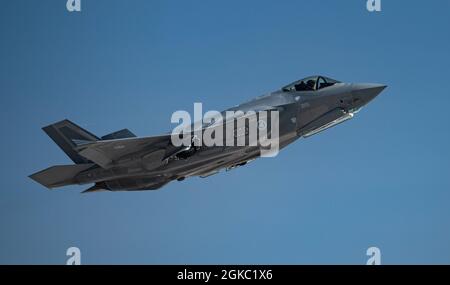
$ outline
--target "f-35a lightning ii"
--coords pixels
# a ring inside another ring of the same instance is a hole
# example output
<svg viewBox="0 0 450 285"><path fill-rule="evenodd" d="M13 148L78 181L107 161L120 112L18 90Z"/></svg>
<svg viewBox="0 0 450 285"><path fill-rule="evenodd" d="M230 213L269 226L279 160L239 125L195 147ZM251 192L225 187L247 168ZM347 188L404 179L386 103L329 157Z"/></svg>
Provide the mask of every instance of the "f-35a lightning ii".
<svg viewBox="0 0 450 285"><path fill-rule="evenodd" d="M217 173L224 168L228 170L243 165L261 156L261 146L207 146L185 145L177 146L172 144L172 134L138 138L127 129L122 130L100 137L95 135L67 120L64 120L42 128L70 158L76 164L52 166L29 177L48 188L53 188L75 184L95 184L83 192L108 191L120 191L155 190L174 180L181 180L193 176L206 177ZM294 82L278 90L231 108L225 111L259 112L263 110L277 110L279 115L279 150L300 138L308 137L350 119L364 106L381 93L386 86L379 84L365 84L343 83L324 76L312 76ZM218 124L226 124L227 119Z"/></svg>

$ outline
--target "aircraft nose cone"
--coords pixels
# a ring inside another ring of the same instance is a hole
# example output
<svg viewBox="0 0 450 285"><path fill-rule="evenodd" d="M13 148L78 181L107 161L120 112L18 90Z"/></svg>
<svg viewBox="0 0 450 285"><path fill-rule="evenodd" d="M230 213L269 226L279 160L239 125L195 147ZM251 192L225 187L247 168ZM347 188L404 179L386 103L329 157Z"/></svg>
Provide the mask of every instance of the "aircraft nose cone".
<svg viewBox="0 0 450 285"><path fill-rule="evenodd" d="M364 103L360 105L364 105L368 103L381 93L387 86L382 84L364 83L362 84L353 84L353 86L352 93L354 97L359 99Z"/></svg>

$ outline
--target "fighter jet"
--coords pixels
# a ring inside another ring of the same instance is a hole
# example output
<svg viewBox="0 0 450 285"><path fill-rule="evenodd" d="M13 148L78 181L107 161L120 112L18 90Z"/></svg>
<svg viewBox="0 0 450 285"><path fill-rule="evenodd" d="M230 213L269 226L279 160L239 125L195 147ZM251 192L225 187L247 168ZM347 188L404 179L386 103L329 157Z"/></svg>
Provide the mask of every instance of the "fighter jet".
<svg viewBox="0 0 450 285"><path fill-rule="evenodd" d="M75 164L53 166L31 175L30 178L50 189L73 184L93 184L93 186L82 192L156 190L174 180L181 181L188 177L199 176L204 178L217 173L223 169L230 170L244 165L262 155L262 145L224 146L199 146L193 142L188 145L174 145L172 134L138 138L127 128L101 137L100 138L66 119L42 128L47 134L69 157ZM353 118L356 113L384 90L387 86L380 84L343 83L324 76L312 76L294 82L266 95L261 96L224 111L241 111L246 113L278 110L278 144L281 149L300 138L306 138ZM228 118L211 124L217 127L234 122L235 118ZM201 125L202 132L210 127L211 123ZM234 131L234 139L239 131ZM244 130L245 137L250 135Z"/></svg>

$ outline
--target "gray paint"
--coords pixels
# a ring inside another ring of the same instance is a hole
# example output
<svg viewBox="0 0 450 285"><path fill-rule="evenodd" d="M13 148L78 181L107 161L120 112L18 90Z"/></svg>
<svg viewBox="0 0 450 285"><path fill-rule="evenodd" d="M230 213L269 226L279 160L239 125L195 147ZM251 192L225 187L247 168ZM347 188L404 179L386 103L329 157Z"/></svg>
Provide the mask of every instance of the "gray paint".
<svg viewBox="0 0 450 285"><path fill-rule="evenodd" d="M74 184L95 184L84 192L109 190L113 191L124 190L155 190L174 180L183 180L187 177L195 176L206 177L217 173L222 169L230 170L246 164L260 156L260 148L255 146L230 147L226 146L200 147L176 147L172 145L170 135L138 138L127 129L104 136L101 139L69 121L65 120L42 128L77 165L54 166L29 176L34 180L48 188L52 188ZM377 96L387 86L378 84L358 84L342 83L327 79L334 84L320 88L318 82L326 77L315 76L314 90L301 90L305 87L295 84L306 83L300 80L269 94L254 99L224 111L244 111L279 110L279 129L280 149L302 137L308 137L353 117L353 114Z"/></svg>

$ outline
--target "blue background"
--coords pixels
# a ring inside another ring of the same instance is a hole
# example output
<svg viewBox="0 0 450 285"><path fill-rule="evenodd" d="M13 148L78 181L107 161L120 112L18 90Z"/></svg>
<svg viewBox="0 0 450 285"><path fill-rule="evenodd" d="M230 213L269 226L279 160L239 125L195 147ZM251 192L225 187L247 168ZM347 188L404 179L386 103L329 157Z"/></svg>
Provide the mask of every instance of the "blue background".
<svg viewBox="0 0 450 285"><path fill-rule="evenodd" d="M367 247L380 247L383 264L410 263L450 263L450 152L449 109L450 34L450 1L382 1L382 13L368 13L365 0L337 1L146 1L82 0L82 13L68 13L65 0L43 1L8 0L0 2L0 122L1 126L0 155L2 162L0 177L0 263L38 263L65 264L67 247L80 247L83 264L109 263L182 264L188 263L365 264ZM100 136L127 127L139 135L154 135L171 130L170 114L181 109L193 112L193 102L204 102L204 110L221 110L312 74L323 74L343 81L384 83L390 86L351 121L289 146L275 158L260 159L245 167L204 179L194 178L172 183L159 191L79 194L87 186L75 186L49 191L28 178L30 174L54 164L69 164L71 160L40 130L43 126L67 118Z"/></svg>

